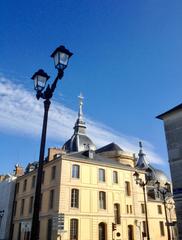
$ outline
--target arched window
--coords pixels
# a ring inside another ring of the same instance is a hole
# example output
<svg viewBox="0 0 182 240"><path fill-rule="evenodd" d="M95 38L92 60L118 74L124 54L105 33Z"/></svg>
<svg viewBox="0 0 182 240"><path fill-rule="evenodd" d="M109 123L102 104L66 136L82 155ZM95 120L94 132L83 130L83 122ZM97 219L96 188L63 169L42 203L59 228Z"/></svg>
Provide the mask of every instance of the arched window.
<svg viewBox="0 0 182 240"><path fill-rule="evenodd" d="M133 232L133 225L128 225L128 240L134 240L134 238L133 235L134 237Z"/></svg>
<svg viewBox="0 0 182 240"><path fill-rule="evenodd" d="M70 240L78 240L78 219L71 219L70 222Z"/></svg>
<svg viewBox="0 0 182 240"><path fill-rule="evenodd" d="M77 189L72 189L71 192L71 207L76 208L80 207L79 206L79 190Z"/></svg>
<svg viewBox="0 0 182 240"><path fill-rule="evenodd" d="M120 224L121 223L120 218L120 204L116 204L118 203L114 204L114 214L115 224Z"/></svg>
<svg viewBox="0 0 182 240"><path fill-rule="evenodd" d="M107 232L106 224L102 222L99 224L99 240L107 240L106 236Z"/></svg>

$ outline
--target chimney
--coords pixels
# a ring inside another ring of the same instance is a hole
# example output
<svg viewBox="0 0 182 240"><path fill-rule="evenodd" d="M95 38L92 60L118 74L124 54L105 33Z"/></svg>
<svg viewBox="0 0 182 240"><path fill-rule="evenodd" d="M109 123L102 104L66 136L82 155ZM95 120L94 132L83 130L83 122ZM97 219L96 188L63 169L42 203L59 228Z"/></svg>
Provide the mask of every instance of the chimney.
<svg viewBox="0 0 182 240"><path fill-rule="evenodd" d="M15 165L14 175L17 177L22 176L24 173L24 171L22 167L18 164Z"/></svg>

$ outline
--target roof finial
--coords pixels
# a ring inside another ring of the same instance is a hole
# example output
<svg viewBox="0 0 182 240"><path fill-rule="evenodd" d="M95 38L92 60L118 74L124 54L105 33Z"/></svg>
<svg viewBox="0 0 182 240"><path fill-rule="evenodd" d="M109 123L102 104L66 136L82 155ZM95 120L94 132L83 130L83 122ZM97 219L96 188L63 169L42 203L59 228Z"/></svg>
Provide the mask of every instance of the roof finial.
<svg viewBox="0 0 182 240"><path fill-rule="evenodd" d="M83 106L83 100L84 98L81 92L79 96L78 95L79 101L79 109L78 116L80 120L82 120L83 114L83 108L82 110Z"/></svg>
<svg viewBox="0 0 182 240"><path fill-rule="evenodd" d="M139 141L139 146L141 151L142 150L143 146L141 141Z"/></svg>

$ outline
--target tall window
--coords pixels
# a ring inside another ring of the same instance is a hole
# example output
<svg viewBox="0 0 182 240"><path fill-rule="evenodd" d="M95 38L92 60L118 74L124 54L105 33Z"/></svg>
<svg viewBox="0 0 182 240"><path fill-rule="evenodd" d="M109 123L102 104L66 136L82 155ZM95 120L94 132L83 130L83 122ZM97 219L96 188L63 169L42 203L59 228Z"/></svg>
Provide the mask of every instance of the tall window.
<svg viewBox="0 0 182 240"><path fill-rule="evenodd" d="M106 193L102 191L100 191L99 194L99 205L100 209L106 209Z"/></svg>
<svg viewBox="0 0 182 240"><path fill-rule="evenodd" d="M113 171L113 183L117 183L116 184L118 183L118 172L117 171Z"/></svg>
<svg viewBox="0 0 182 240"><path fill-rule="evenodd" d="M19 181L16 185L16 194L20 193L19 192L19 188L20 184Z"/></svg>
<svg viewBox="0 0 182 240"><path fill-rule="evenodd" d="M29 213L32 213L33 205L33 196L32 196L29 201Z"/></svg>
<svg viewBox="0 0 182 240"><path fill-rule="evenodd" d="M75 164L73 165L72 166L72 178L79 178L80 176L80 166Z"/></svg>
<svg viewBox="0 0 182 240"><path fill-rule="evenodd" d="M133 210L132 209L132 205L130 205L130 214L132 214Z"/></svg>
<svg viewBox="0 0 182 240"><path fill-rule="evenodd" d="M160 221L159 224L160 228L160 232L161 236L165 236L164 226L164 222L162 221Z"/></svg>
<svg viewBox="0 0 182 240"><path fill-rule="evenodd" d="M36 176L34 176L36 175L32 176L32 186L30 187L34 188L35 186Z"/></svg>
<svg viewBox="0 0 182 240"><path fill-rule="evenodd" d="M143 234L144 232L146 236L146 231L147 233L146 228L146 222L144 221L142 221L143 229Z"/></svg>
<svg viewBox="0 0 182 240"><path fill-rule="evenodd" d="M126 210L128 214L132 214L132 205L126 205Z"/></svg>
<svg viewBox="0 0 182 240"><path fill-rule="evenodd" d="M13 217L14 216L16 216L17 203L17 201L14 202Z"/></svg>
<svg viewBox="0 0 182 240"><path fill-rule="evenodd" d="M53 166L51 172L51 180L54 180L56 176L56 166Z"/></svg>
<svg viewBox="0 0 182 240"><path fill-rule="evenodd" d="M20 215L23 215L24 213L24 209L25 199L23 199L22 198L21 203Z"/></svg>
<svg viewBox="0 0 182 240"><path fill-rule="evenodd" d="M145 205L143 204L141 204L141 213L143 213L144 215L145 211Z"/></svg>
<svg viewBox="0 0 182 240"><path fill-rule="evenodd" d="M23 187L23 191L26 191L27 185L27 179L25 179L24 182Z"/></svg>
<svg viewBox="0 0 182 240"><path fill-rule="evenodd" d="M76 208L80 207L79 206L79 190L77 189L72 189L71 192L71 207Z"/></svg>
<svg viewBox="0 0 182 240"><path fill-rule="evenodd" d="M18 228L18 240L22 239L21 238L21 223L20 221Z"/></svg>
<svg viewBox="0 0 182 240"><path fill-rule="evenodd" d="M125 181L125 191L127 196L131 196L131 192L130 183L131 182Z"/></svg>
<svg viewBox="0 0 182 240"><path fill-rule="evenodd" d="M70 224L70 240L78 240L78 219L71 219Z"/></svg>
<svg viewBox="0 0 182 240"><path fill-rule="evenodd" d="M42 183L43 184L44 184L45 178L45 171L43 171L42 174L42 181L41 179Z"/></svg>
<svg viewBox="0 0 182 240"><path fill-rule="evenodd" d="M100 168L99 171L99 181L101 182L105 182L105 170Z"/></svg>
<svg viewBox="0 0 182 240"><path fill-rule="evenodd" d="M99 240L106 240L106 234L107 230L106 227L107 227L105 223L101 222L100 224L99 222Z"/></svg>
<svg viewBox="0 0 182 240"><path fill-rule="evenodd" d="M120 205L118 204L114 204L114 214L115 224L120 224L121 223L120 220Z"/></svg>
<svg viewBox="0 0 182 240"><path fill-rule="evenodd" d="M133 226L134 225L128 225L128 240L134 240Z"/></svg>
<svg viewBox="0 0 182 240"><path fill-rule="evenodd" d="M52 209L54 205L54 191L53 188L50 192L49 205L49 209Z"/></svg>
<svg viewBox="0 0 182 240"><path fill-rule="evenodd" d="M157 205L158 213L158 214L162 214L162 206L161 205Z"/></svg>
<svg viewBox="0 0 182 240"><path fill-rule="evenodd" d="M51 240L52 239L51 235L52 237L52 219L48 219L47 232L47 240Z"/></svg>
<svg viewBox="0 0 182 240"><path fill-rule="evenodd" d="M43 193L41 193L40 198L40 212L42 210L42 206L43 198Z"/></svg>

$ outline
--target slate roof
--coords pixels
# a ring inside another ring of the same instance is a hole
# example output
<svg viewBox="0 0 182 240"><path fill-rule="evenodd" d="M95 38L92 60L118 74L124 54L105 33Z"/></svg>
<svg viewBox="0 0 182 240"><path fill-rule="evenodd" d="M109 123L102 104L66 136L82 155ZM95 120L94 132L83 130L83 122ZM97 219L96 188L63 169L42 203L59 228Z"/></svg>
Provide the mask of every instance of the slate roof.
<svg viewBox="0 0 182 240"><path fill-rule="evenodd" d="M111 151L123 151L123 149L121 149L118 145L113 142L96 150L96 153L99 153Z"/></svg>
<svg viewBox="0 0 182 240"><path fill-rule="evenodd" d="M122 169L133 170L134 168L129 165L120 163L120 162L114 159L110 159L102 156L98 154L95 152L93 159L86 156L88 151L81 151L83 152L79 152L71 153L67 154L66 156L73 158L77 161L78 160L79 162L79 160L90 163L98 165L105 165L113 167L121 168Z"/></svg>

